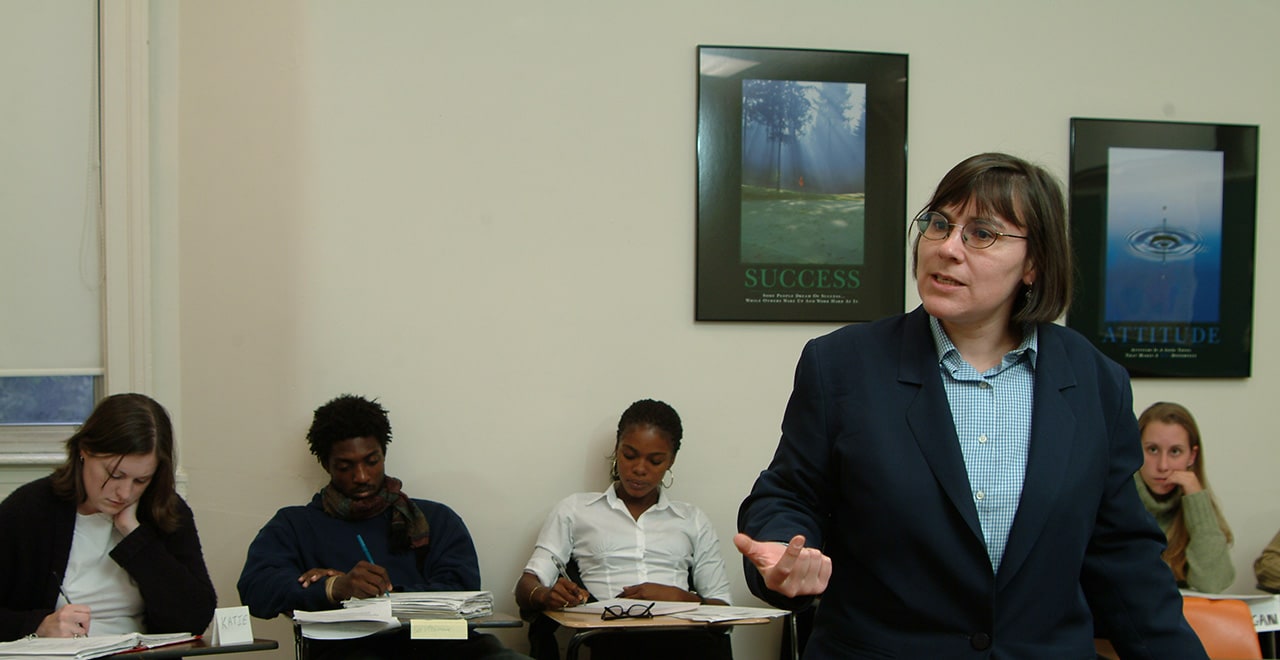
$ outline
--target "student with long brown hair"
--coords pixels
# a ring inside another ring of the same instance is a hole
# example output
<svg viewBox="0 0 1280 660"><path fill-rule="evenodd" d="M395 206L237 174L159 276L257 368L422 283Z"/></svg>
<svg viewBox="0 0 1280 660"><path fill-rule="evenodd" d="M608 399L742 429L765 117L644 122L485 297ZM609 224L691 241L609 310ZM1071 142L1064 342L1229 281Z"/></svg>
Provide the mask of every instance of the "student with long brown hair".
<svg viewBox="0 0 1280 660"><path fill-rule="evenodd" d="M178 632L203 633L212 617L217 599L205 565L191 509L175 491L173 433L169 415L159 403L142 394L117 394L102 400L81 427L66 441L67 458L51 475L21 486L0 504L0 595L0 640L13 640L33 633L43 638L134 632L159 633Z"/></svg>
<svg viewBox="0 0 1280 660"><path fill-rule="evenodd" d="M1140 498L1166 534L1169 544L1162 557L1172 570L1179 585L1198 592L1219 593L1226 591L1234 581L1235 573L1228 550L1233 538L1230 529L1208 487L1203 448L1197 423L1188 409L1178 403L1158 402L1145 409L1138 419L1145 463L1135 477Z"/></svg>

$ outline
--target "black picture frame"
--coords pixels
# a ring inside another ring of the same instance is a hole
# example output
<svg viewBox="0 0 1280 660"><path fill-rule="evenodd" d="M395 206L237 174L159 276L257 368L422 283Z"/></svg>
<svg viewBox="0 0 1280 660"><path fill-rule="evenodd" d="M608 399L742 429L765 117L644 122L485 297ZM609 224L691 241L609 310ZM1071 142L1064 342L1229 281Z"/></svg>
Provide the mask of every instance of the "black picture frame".
<svg viewBox="0 0 1280 660"><path fill-rule="evenodd" d="M1251 375L1258 147L1258 127L1250 125L1072 118L1070 169L1071 234L1078 261L1077 288L1067 325L1084 334L1104 353L1124 366L1133 377L1243 378Z"/></svg>
<svg viewBox="0 0 1280 660"><path fill-rule="evenodd" d="M903 54L699 45L697 173L698 179L696 321L867 321L903 311L906 229L906 134L907 56Z"/></svg>

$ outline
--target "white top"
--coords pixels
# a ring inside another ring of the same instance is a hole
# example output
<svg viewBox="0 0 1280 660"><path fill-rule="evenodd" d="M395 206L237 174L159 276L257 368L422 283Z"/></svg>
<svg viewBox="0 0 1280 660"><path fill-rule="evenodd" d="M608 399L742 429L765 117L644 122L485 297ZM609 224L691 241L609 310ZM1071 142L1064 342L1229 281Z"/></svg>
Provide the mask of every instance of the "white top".
<svg viewBox="0 0 1280 660"><path fill-rule="evenodd" d="M88 605L91 613L90 636L137 632L144 632L144 601L136 584L126 571L108 555L123 537L112 522L112 518L102 513L87 515L77 513L70 554L62 585L63 590L73 603ZM58 608L67 603L61 594L57 603Z"/></svg>
<svg viewBox="0 0 1280 660"><path fill-rule="evenodd" d="M634 520L611 486L603 493L578 493L563 499L549 514L539 534L535 549L524 570L535 574L544 586L551 586L559 575L552 556L567 564L571 556L576 560L583 583L595 598L602 600L618 597L624 587L649 582L673 586L697 592L703 599L717 599L730 604L730 586L714 529L705 513L691 504L669 500L661 489L657 503ZM690 572L693 576L694 586L688 585Z"/></svg>

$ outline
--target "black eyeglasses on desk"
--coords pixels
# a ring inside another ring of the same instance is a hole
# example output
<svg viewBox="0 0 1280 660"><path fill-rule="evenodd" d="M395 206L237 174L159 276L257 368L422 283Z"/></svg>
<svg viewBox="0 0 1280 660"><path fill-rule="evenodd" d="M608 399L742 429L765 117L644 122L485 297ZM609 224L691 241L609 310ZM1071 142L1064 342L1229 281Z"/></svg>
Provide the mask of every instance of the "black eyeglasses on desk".
<svg viewBox="0 0 1280 660"><path fill-rule="evenodd" d="M605 606L601 614L601 620L612 620L626 618L653 618L651 611L655 604L653 601L647 604L635 604L625 607L621 605L613 605Z"/></svg>

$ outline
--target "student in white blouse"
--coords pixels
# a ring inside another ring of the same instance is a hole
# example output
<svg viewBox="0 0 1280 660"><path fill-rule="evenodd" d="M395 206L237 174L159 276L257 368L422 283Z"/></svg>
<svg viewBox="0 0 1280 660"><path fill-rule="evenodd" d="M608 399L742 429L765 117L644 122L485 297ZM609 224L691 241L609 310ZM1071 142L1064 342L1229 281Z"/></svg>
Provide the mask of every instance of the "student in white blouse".
<svg viewBox="0 0 1280 660"><path fill-rule="evenodd" d="M611 473L613 484L602 493L578 493L565 498L552 510L542 528L534 550L514 590L519 607L526 612L560 608L593 600L617 598L729 604L730 586L715 530L705 513L694 505L669 499L665 491L674 476L670 471L682 442L682 426L677 412L665 403L648 399L635 402L620 416ZM610 644L617 638L603 637L591 641L592 658L668 657L731 658L727 636L721 633L684 634L674 643L658 634L624 637L622 643ZM567 564L575 560L585 590L561 575L558 564ZM530 654L539 657L539 649L533 648Z"/></svg>

